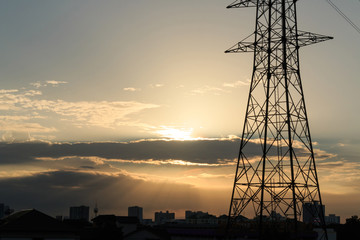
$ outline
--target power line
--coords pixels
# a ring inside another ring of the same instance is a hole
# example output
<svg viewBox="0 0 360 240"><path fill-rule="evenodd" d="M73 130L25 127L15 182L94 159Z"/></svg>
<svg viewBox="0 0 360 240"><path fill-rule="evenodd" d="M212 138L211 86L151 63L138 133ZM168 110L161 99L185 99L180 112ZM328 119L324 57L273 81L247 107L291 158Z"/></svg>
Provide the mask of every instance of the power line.
<svg viewBox="0 0 360 240"><path fill-rule="evenodd" d="M330 0L325 0L343 17L344 18L360 35L360 28L347 17L334 3Z"/></svg>

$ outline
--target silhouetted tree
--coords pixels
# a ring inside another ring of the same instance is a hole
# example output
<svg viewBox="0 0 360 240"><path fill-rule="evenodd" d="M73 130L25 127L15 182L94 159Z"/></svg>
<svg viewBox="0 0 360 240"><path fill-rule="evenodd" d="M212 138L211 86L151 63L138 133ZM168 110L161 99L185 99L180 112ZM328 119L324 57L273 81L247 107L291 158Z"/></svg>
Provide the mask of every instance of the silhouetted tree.
<svg viewBox="0 0 360 240"><path fill-rule="evenodd" d="M345 240L360 239L360 233L359 228L360 230L360 220L358 216L356 215L355 215L350 218L347 218L346 220L346 224L342 224L334 227L336 229L337 235L337 240Z"/></svg>
<svg viewBox="0 0 360 240"><path fill-rule="evenodd" d="M355 224L360 224L360 220L358 216L356 215L355 215L350 218L346 219L346 224L357 225Z"/></svg>

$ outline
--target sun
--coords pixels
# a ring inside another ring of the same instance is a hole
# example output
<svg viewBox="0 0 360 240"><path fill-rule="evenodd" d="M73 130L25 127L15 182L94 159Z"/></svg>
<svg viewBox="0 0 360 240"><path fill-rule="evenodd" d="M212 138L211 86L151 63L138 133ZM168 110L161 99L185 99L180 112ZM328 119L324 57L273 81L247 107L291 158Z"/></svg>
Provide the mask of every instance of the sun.
<svg viewBox="0 0 360 240"><path fill-rule="evenodd" d="M161 129L156 131L156 133L161 135L163 137L175 140L190 140L194 138L191 136L193 132L193 130L192 128L188 129L181 128L181 129L163 126L162 125Z"/></svg>

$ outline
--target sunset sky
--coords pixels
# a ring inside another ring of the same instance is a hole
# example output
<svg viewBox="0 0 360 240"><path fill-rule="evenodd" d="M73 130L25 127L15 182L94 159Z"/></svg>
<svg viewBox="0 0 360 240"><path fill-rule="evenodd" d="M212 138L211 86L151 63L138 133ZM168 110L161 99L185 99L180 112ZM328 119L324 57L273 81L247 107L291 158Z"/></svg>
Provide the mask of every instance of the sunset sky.
<svg viewBox="0 0 360 240"><path fill-rule="evenodd" d="M184 217L184 210L199 210L218 215L227 213L230 201L235 165L243 123L253 62L253 54L224 54L224 51L254 31L255 9L225 9L232 1L206 0L30 0L0 0L0 138L0 201L16 209L35 208L54 215L68 215L68 206L85 205L92 207L97 203L101 214L110 213L126 215L128 206L136 205L143 206L145 218L153 218L153 211L168 210L176 212L176 218ZM343 221L352 215L360 215L360 120L359 101L360 35L324 0L298 2L298 23L301 30L332 36L334 40L300 49L301 72L311 132L314 143L321 191L327 214L334 213L341 216ZM355 24L360 25L360 2L356 0L332 0Z"/></svg>

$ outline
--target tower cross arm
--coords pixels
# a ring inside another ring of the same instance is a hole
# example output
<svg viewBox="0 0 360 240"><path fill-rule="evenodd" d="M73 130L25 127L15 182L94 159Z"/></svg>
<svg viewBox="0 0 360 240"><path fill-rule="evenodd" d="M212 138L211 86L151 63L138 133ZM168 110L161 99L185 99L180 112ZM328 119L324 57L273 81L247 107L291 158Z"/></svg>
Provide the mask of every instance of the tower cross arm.
<svg viewBox="0 0 360 240"><path fill-rule="evenodd" d="M232 47L225 51L225 53L229 53L246 52L254 52L255 48L255 46L253 42L240 42L238 43Z"/></svg>
<svg viewBox="0 0 360 240"><path fill-rule="evenodd" d="M298 31L297 37L298 41L298 46L301 47L317 43L333 39L333 37L317 34L309 32L302 31Z"/></svg>
<svg viewBox="0 0 360 240"><path fill-rule="evenodd" d="M291 35L287 37L288 42L294 45L296 44L296 40L299 47L301 47L321 42L333 39L333 37L302 31L298 31L298 33L296 34L291 34ZM251 41L249 38L253 37L254 34L251 34L251 35L242 40L230 48L225 51L225 53L251 52L255 52L255 48L258 51L263 51L268 44L268 40L264 40L260 43L256 43L256 41ZM276 37L272 39L273 44L275 42L281 41L281 39Z"/></svg>
<svg viewBox="0 0 360 240"><path fill-rule="evenodd" d="M249 39L253 38L254 34L250 34L250 35L233 46L225 51L225 53L229 53L246 52L254 52L257 45L254 41Z"/></svg>
<svg viewBox="0 0 360 240"><path fill-rule="evenodd" d="M229 8L237 8L252 7L256 7L257 5L257 0L237 0L231 4L226 7Z"/></svg>

